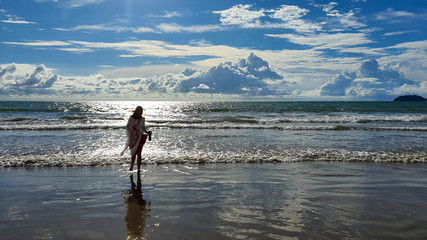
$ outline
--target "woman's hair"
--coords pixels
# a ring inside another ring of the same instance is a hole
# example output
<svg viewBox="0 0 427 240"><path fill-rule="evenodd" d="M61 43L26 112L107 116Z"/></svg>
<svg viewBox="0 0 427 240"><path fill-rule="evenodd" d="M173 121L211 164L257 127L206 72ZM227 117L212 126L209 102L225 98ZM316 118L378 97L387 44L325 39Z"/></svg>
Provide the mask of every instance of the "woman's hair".
<svg viewBox="0 0 427 240"><path fill-rule="evenodd" d="M142 117L143 108L140 106L138 106L134 111L133 115L131 115L132 118L137 119L141 119Z"/></svg>

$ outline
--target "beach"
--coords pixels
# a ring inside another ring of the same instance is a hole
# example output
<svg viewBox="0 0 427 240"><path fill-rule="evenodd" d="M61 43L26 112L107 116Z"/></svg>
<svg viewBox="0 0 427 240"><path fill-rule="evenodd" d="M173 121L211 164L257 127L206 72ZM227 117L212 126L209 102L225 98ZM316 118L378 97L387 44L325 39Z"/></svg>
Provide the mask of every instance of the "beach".
<svg viewBox="0 0 427 240"><path fill-rule="evenodd" d="M125 171L126 166L92 167L34 167L0 168L0 232L3 239L128 239L247 239L425 239L427 235L426 225L427 221L427 184L425 164L338 162L296 162L288 163L248 164L178 164L144 165L138 182L138 173Z"/></svg>
<svg viewBox="0 0 427 240"><path fill-rule="evenodd" d="M11 101L0 103L0 238L7 239L275 239L427 239L427 209L427 148L425 144L427 137L427 103L387 102L131 102L112 101L61 102ZM139 105L143 106L147 129L153 132L152 141L147 141L142 151L143 173L128 172L130 160L129 151L122 155L126 140L125 126L133 110Z"/></svg>

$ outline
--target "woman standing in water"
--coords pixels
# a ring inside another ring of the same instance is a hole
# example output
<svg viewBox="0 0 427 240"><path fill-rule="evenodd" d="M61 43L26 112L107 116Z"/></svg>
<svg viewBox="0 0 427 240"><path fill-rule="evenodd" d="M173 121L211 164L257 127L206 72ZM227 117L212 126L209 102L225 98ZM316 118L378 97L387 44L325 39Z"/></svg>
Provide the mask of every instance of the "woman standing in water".
<svg viewBox="0 0 427 240"><path fill-rule="evenodd" d="M130 171L132 171L136 156L137 157L138 171L140 171L141 161L141 152L144 145L148 136L151 142L151 131L147 131L145 125L145 119L146 118L142 117L143 112L143 108L139 105L135 110L132 116L130 117L126 126L128 140L127 138L127 144L131 152L131 160ZM149 134L147 135L143 133Z"/></svg>

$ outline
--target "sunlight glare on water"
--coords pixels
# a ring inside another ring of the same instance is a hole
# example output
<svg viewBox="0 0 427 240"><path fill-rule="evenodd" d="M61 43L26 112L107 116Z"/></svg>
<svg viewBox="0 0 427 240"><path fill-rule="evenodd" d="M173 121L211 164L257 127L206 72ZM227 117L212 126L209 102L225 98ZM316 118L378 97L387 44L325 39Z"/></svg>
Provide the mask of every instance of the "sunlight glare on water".
<svg viewBox="0 0 427 240"><path fill-rule="evenodd" d="M275 162L310 161L371 161L426 162L427 149L424 143L427 136L427 110L423 110L423 102L409 105L405 103L381 102L364 103L346 102L156 102L134 101L95 101L91 102L0 102L0 109L0 160L0 166L21 166L27 164L46 166L53 165L87 165L122 164L128 162L129 154L119 155L125 147L126 137L125 126L134 109L138 106L143 106L147 126L153 133L153 141L145 143L143 158L146 163L224 162Z"/></svg>

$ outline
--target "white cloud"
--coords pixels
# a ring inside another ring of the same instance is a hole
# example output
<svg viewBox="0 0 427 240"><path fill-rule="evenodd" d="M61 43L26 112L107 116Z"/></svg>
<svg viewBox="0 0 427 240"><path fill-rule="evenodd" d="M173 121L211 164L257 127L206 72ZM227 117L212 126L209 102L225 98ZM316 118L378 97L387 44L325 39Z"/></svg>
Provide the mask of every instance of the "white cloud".
<svg viewBox="0 0 427 240"><path fill-rule="evenodd" d="M235 63L225 62L206 71L188 69L176 74L169 73L145 78L138 77L130 78L112 78L106 77L102 74L96 74L88 76L59 76L43 65L38 66L18 64L0 65L0 91L3 96L41 96L82 97L101 98L120 97L127 98L143 94L147 96L183 96L187 94L210 94L231 95L242 94L252 96L260 96L280 94L274 84L286 85L286 80L271 69L268 63L252 53L247 59L240 59Z"/></svg>
<svg viewBox="0 0 427 240"><path fill-rule="evenodd" d="M403 35L411 33L418 32L418 30L411 30L407 31L403 31L389 32L382 35L384 36L390 36Z"/></svg>
<svg viewBox="0 0 427 240"><path fill-rule="evenodd" d="M36 66L17 64L12 64L8 65L0 65L0 93L3 95L15 95L38 94L55 94L56 92L52 87L54 83L58 81L59 76L43 65Z"/></svg>
<svg viewBox="0 0 427 240"><path fill-rule="evenodd" d="M271 70L268 63L262 59L251 53L247 59L240 59L237 63L225 62L211 68L205 72L193 74L187 79L182 81L177 87L178 92L216 93L227 94L238 94L261 95L273 95L280 94L276 89L271 87L265 80L281 80L284 78L272 70ZM286 84L286 81L280 81L281 84Z"/></svg>
<svg viewBox="0 0 427 240"><path fill-rule="evenodd" d="M110 31L119 32L128 31L136 33L140 33L151 32L156 33L157 31L151 28L145 27L127 27L111 24L97 24L93 25L80 25L70 28L53 28L54 30L63 31Z"/></svg>
<svg viewBox="0 0 427 240"><path fill-rule="evenodd" d="M220 31L226 29L220 25L200 25L184 26L174 23L162 23L158 25L154 28L146 27L131 27L116 25L113 23L111 24L106 24L84 25L80 25L70 28L53 28L54 30L63 31L111 31L119 33L120 32L146 33L162 33L187 32L196 33L209 32Z"/></svg>
<svg viewBox="0 0 427 240"><path fill-rule="evenodd" d="M318 88L301 89L303 81L295 85L293 76L286 74L279 74L271 68L267 62L252 53L248 58L230 62L223 62L204 71L187 69L178 73L169 73L147 77L141 76L132 76L124 77L119 74L116 76L100 73L87 76L60 76L42 64L38 66L22 64L14 64L0 65L0 92L3 97L18 96L32 97L36 96L67 99L127 99L143 95L148 99L174 99L205 98L209 96L224 98L243 97L278 97L293 96L298 98L305 97L321 97L325 98L336 97L348 97L386 100L397 95L410 94L427 95L427 81L418 82L410 81L398 70L400 66L381 64L374 60L365 61L356 71L343 71Z"/></svg>
<svg viewBox="0 0 427 240"><path fill-rule="evenodd" d="M37 24L34 22L27 21L23 20L20 20L9 19L5 20L1 20L1 22L5 23L18 24Z"/></svg>
<svg viewBox="0 0 427 240"><path fill-rule="evenodd" d="M334 49L342 47L362 45L363 44L371 43L374 42L366 37L368 36L364 33L337 33L333 34L310 34L306 35L284 34L266 34L266 36L273 37L288 39L290 42L301 45L306 45L315 47L318 49Z"/></svg>
<svg viewBox="0 0 427 240"><path fill-rule="evenodd" d="M300 19L310 11L293 5L282 5L279 9L264 10L266 9L254 10L250 10L253 5L246 5L238 4L229 9L221 11L213 11L213 13L222 15L221 16L220 20L223 25L231 25L246 28L259 28L270 29L277 28L292 29L298 32L308 32L319 31L322 29L320 24L312 23L311 21ZM268 19L273 20L273 22L268 21Z"/></svg>
<svg viewBox="0 0 427 240"><path fill-rule="evenodd" d="M416 14L406 11L395 11L394 9L390 8L388 8L388 9L384 11L377 14L376 15L376 20L386 21L395 22L403 21L405 18L409 18L416 17Z"/></svg>
<svg viewBox="0 0 427 240"><path fill-rule="evenodd" d="M71 45L71 43L62 41L35 41L31 42L2 42L3 44L14 45L31 46L36 47L40 47L57 46L67 46Z"/></svg>
<svg viewBox="0 0 427 240"><path fill-rule="evenodd" d="M28 21L24 19L21 17L14 15L16 14L11 13L7 10L3 9L0 9L0 18L5 18L7 19L0 20L0 22L11 24L36 24L36 22Z"/></svg>
<svg viewBox="0 0 427 240"><path fill-rule="evenodd" d="M309 10L301 8L297 6L293 5L282 5L280 9L271 11L275 13L274 14L270 16L273 18L280 19L283 21L290 21L301 18L302 17L306 15L309 11Z"/></svg>
<svg viewBox="0 0 427 240"><path fill-rule="evenodd" d="M336 13L332 15L327 15L336 17L340 25L343 29L343 30L350 29L355 29L362 28L368 26L365 24L360 22L358 18L356 16L354 11L350 10L349 12L345 13Z"/></svg>
<svg viewBox="0 0 427 240"><path fill-rule="evenodd" d="M377 60L383 65L388 66L393 68L398 69L403 72L405 76L417 82L421 82L426 80L427 72L427 40L423 41L407 42L397 44L384 49L395 53L393 54L386 55Z"/></svg>
<svg viewBox="0 0 427 240"><path fill-rule="evenodd" d="M222 15L221 16L220 20L222 24L227 25L240 25L244 27L249 27L255 26L252 24L258 25L260 22L260 18L264 16L265 16L264 11L265 10L260 10L256 11L248 10L253 6L249 5L245 5L239 4L240 5L236 5L229 9L220 11L213 11L213 13L218 14Z"/></svg>
<svg viewBox="0 0 427 240"><path fill-rule="evenodd" d="M198 89L209 90L210 88L210 87L202 83L200 84L199 85L199 86L192 89Z"/></svg>
<svg viewBox="0 0 427 240"><path fill-rule="evenodd" d="M427 50L427 40L421 40L423 41L406 42L400 43L393 46L387 47L387 48L391 49L395 48L399 48L414 49Z"/></svg>
<svg viewBox="0 0 427 240"><path fill-rule="evenodd" d="M71 43L79 47L91 49L111 49L119 51L125 51L129 53L120 55L123 57L131 57L152 56L169 58L170 57L198 56L225 57L242 57L250 52L251 50L235 48L223 45L212 45L200 42L188 44L187 45L173 44L167 42L155 40L142 40L138 41L112 42L98 42L76 41L68 41Z"/></svg>
<svg viewBox="0 0 427 240"><path fill-rule="evenodd" d="M183 26L179 25L175 23L162 23L157 26L157 28L162 32L168 33L175 32L187 32L196 33L209 32L220 31L224 29L224 27L223 26L215 25L203 25Z"/></svg>
<svg viewBox="0 0 427 240"><path fill-rule="evenodd" d="M106 65L102 64L97 66L100 66L98 67L105 68L111 68L115 67L111 65Z"/></svg>
<svg viewBox="0 0 427 240"><path fill-rule="evenodd" d="M147 15L147 17L152 18L168 18L180 17L184 16L180 13L176 11L171 11L173 12L168 11L164 11L164 14L160 15L151 14Z"/></svg>
<svg viewBox="0 0 427 240"><path fill-rule="evenodd" d="M13 74L16 70L17 68L15 64L9 64L11 65L0 66L0 79L3 79L3 75L4 76L7 74ZM6 80L8 80L7 77Z"/></svg>
<svg viewBox="0 0 427 240"><path fill-rule="evenodd" d="M66 7L67 8L75 8L82 7L88 5L100 4L101 3L105 1L106 0L65 0L60 2L62 6Z"/></svg>
<svg viewBox="0 0 427 240"><path fill-rule="evenodd" d="M157 65L149 64L145 64L141 66L131 67L123 67L117 68L112 66L108 69L100 70L102 75L108 78L130 78L141 77L146 78L151 77L156 75L158 76L163 75L168 73L177 74L187 68L195 67L194 65L172 64Z"/></svg>
<svg viewBox="0 0 427 240"><path fill-rule="evenodd" d="M328 25L331 31L342 31L355 28L359 29L367 25L360 23L355 11L351 10L348 12L341 12L332 9L338 4L331 3L327 5L316 5L316 7L322 7L326 14L326 22L323 18L321 22L314 22L308 19L303 18L311 11L294 5L283 5L276 9L256 9L250 4L245 5L239 4L225 10L215 11L211 12L220 15L220 19L221 25L214 24L185 26L174 23L161 23L154 28L145 26L135 27L124 26L116 23L106 23L91 25L80 25L70 28L58 27L53 29L63 31L113 31L117 32L130 31L136 33L145 33L150 32L155 33L188 32L196 33L222 31L230 29L230 27L235 27L261 29L290 29L300 33L311 33L324 31L323 27ZM167 12L163 15L148 15L149 17L164 18L181 17L182 15L177 12Z"/></svg>
<svg viewBox="0 0 427 240"><path fill-rule="evenodd" d="M425 97L427 96L427 81L423 81L425 82L421 82L418 84L405 84L395 89L396 96L397 95L412 95L414 94L419 95Z"/></svg>
<svg viewBox="0 0 427 240"><path fill-rule="evenodd" d="M132 28L129 30L135 33L148 33L150 32L157 33L157 31L151 28L147 27L135 27L137 28Z"/></svg>
<svg viewBox="0 0 427 240"><path fill-rule="evenodd" d="M328 4L314 4L314 6L321 8L325 12L327 17L328 17L325 23L331 30L336 31L343 31L349 29L355 29L362 28L368 26L365 24L360 22L360 19L356 16L357 10L350 10L347 12L342 12L334 8L338 6L338 2L331 2Z"/></svg>
<svg viewBox="0 0 427 240"><path fill-rule="evenodd" d="M300 33L310 33L324 31L323 27L327 27L330 31L346 31L350 29L360 29L366 27L367 25L361 22L361 18L357 17L358 13L357 9L346 12L341 12L334 9L339 3L332 2L328 4L314 4L314 6L322 9L327 15L319 22L314 22L311 20L304 18L310 11L308 9L293 5L282 5L281 8L265 10L266 9L252 10L252 5L236 5L229 9L221 11L216 11L212 12L221 15L220 21L224 25L232 25L245 28L258 28L271 29L276 28L291 29Z"/></svg>
<svg viewBox="0 0 427 240"><path fill-rule="evenodd" d="M421 87L421 90L417 90L416 92L424 95L427 94L425 86L426 82L419 83L409 80L399 71L388 66L380 66L376 60L368 60L363 63L357 71L343 71L342 73L335 76L329 81L320 87L319 90L320 95L325 96L341 96L364 97L375 99L383 99L389 96L394 96L405 93L406 94L414 94L408 91Z"/></svg>
<svg viewBox="0 0 427 240"><path fill-rule="evenodd" d="M83 48L57 48L57 50L70 52L78 54L91 52L95 52L94 51L93 49Z"/></svg>

